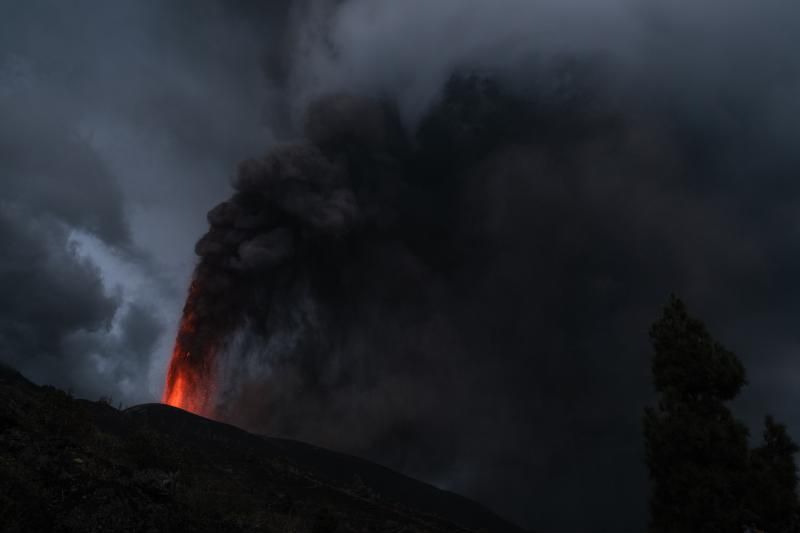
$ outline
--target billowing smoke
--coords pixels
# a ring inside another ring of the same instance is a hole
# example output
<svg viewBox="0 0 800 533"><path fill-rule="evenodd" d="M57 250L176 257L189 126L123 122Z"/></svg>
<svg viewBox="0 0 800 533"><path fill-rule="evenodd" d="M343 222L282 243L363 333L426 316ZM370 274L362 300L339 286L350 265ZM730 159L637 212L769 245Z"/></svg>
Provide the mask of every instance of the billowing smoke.
<svg viewBox="0 0 800 533"><path fill-rule="evenodd" d="M322 296L318 290L338 290L336 279L348 258L345 248L361 243L357 233L369 227L381 206L355 186L354 180L366 180L365 171L381 172L376 160L391 164L396 158L385 111L375 104L352 97L341 96L325 100L310 111L307 141L278 146L268 156L242 163L235 185L238 193L209 212L210 231L196 244L196 252L202 259L195 271L183 316L164 397L167 402L210 415L231 407L227 401L219 403L230 387L237 391L240 383L217 379L221 369L218 358L230 350L233 339L245 329L267 340L280 338L290 331L293 338L306 337L322 326L312 308ZM348 159L350 149L360 152ZM378 175L378 190L385 186ZM287 346L281 352L290 353L294 348ZM311 346L316 352L327 346ZM296 331L306 325L311 331ZM315 334L325 340L324 331ZM369 210L361 212L360 203Z"/></svg>
<svg viewBox="0 0 800 533"><path fill-rule="evenodd" d="M210 230L195 246L199 257L168 380L167 401L261 432L298 438L364 456L476 498L526 524L548 531L644 530L646 487L640 443L640 415L650 393L646 331L671 291L680 294L747 363L756 361L753 338L772 338L777 352L792 344L769 304L782 298L785 276L800 255L794 254L795 202L769 191L790 190L796 161L786 143L792 115L776 113L771 87L798 87L796 57L752 64L744 46L734 48L771 86L739 79L739 61L723 61L706 34L668 25L682 19L643 14L660 23L638 54L588 53L602 39L588 30L561 54L556 31L543 32L516 47L482 47L478 30L451 43L435 31L419 33L423 44L407 53L408 36L394 28L408 10L383 1L374 14L367 2L307 2L312 6L340 5L331 53L319 43L329 34L310 32L308 54L291 60L281 90L300 92L287 109L287 124L302 116L302 131L262 156L242 163L234 180L235 194L209 213ZM508 11L492 19L493 4L474 2L488 18L464 17L475 28L508 22ZM424 3L431 21L449 21L457 2ZM676 36L709 54L689 61L672 43ZM374 41L382 53L365 53Z"/></svg>
<svg viewBox="0 0 800 533"><path fill-rule="evenodd" d="M404 126L391 102L348 95L326 96L308 108L303 138L240 164L233 197L209 211L210 230L195 246L199 256L168 381L167 401L262 432L290 436L361 454L451 487L474 486L481 458L497 469L513 469L521 445L540 485L586 462L567 458L591 440L610 452L590 475L612 474L614 461L636 461L638 411L627 398L645 398L648 385L644 339L648 321L673 284L691 291L696 280L731 279L726 264L746 263L749 250L735 247L732 226L723 206L699 196L681 178L694 171L676 141L677 127L658 120L660 114L630 99L623 108L605 95L596 64L557 60L539 73L547 83L520 92L485 74L455 74L438 102L414 129ZM611 386L625 387L628 394L615 400L604 393ZM684 264L695 253L703 260ZM554 453L552 441L564 442Z"/></svg>

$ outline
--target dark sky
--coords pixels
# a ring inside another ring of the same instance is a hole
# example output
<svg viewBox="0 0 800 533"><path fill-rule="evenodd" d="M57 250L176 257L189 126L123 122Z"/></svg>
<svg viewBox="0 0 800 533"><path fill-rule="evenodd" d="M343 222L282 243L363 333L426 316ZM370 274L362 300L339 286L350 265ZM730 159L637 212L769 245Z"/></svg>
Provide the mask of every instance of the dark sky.
<svg viewBox="0 0 800 533"><path fill-rule="evenodd" d="M800 43L800 6L785 0L682 1L364 0L276 2L152 1L0 2L0 299L0 357L35 380L126 403L158 400L180 310L195 260L194 243L207 230L206 211L232 194L239 161L305 138L306 108L322 95L348 93L390 103L408 148L364 140L348 176L368 237L344 239L365 254L336 255L326 271L349 276L350 307L341 294L288 292L273 301L288 316L324 316L299 328L279 328L266 348L243 327L230 375L254 371L261 379L240 393L228 418L256 429L296 436L363 455L476 498L519 523L545 531L643 531L646 489L639 430L642 407L650 400L647 329L674 290L746 364L750 383L734 407L756 434L763 413L772 413L800 439L798 335L800 248ZM329 340L336 325L342 333L330 354L277 363L269 357L297 354L292 335ZM476 96L445 88L454 73L479 72L494 83ZM378 111L355 106L356 122L331 127L357 129Z"/></svg>

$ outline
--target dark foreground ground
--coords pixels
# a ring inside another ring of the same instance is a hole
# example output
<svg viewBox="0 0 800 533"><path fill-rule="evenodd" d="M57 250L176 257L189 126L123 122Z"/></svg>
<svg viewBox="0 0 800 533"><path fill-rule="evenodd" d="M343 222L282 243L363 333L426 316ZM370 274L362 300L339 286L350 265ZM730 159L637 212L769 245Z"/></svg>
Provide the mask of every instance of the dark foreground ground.
<svg viewBox="0 0 800 533"><path fill-rule="evenodd" d="M35 386L13 370L0 366L0 532L243 532L248 531L310 533L381 532L517 532L521 531L476 503L360 459L290 440L265 438L164 405L150 404L119 411L107 403L76 400L58 389Z"/></svg>

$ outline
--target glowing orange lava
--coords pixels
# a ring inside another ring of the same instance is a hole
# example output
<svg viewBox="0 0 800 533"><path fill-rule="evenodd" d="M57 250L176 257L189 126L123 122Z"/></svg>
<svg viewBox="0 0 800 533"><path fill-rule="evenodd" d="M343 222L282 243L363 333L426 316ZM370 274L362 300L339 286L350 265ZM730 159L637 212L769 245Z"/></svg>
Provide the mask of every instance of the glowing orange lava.
<svg viewBox="0 0 800 533"><path fill-rule="evenodd" d="M213 341L202 334L199 317L196 311L197 303L200 293L200 288L196 280L191 284L180 324L167 375L162 402L169 405L207 416L211 415L211 400L213 380L213 362L215 347Z"/></svg>

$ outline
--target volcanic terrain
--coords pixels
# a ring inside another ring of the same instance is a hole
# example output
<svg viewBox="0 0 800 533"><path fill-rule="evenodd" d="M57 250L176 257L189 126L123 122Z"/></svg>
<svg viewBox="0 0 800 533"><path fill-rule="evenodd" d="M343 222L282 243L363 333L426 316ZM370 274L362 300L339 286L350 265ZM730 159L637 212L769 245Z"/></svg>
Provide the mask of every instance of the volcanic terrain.
<svg viewBox="0 0 800 533"><path fill-rule="evenodd" d="M409 532L516 532L521 530L472 501L360 459L291 440L263 437L162 404L139 405L121 411L105 399L97 402L75 399L59 389L34 385L12 369L0 366L0 530L8 532L56 531L61 532L179 532Z"/></svg>

